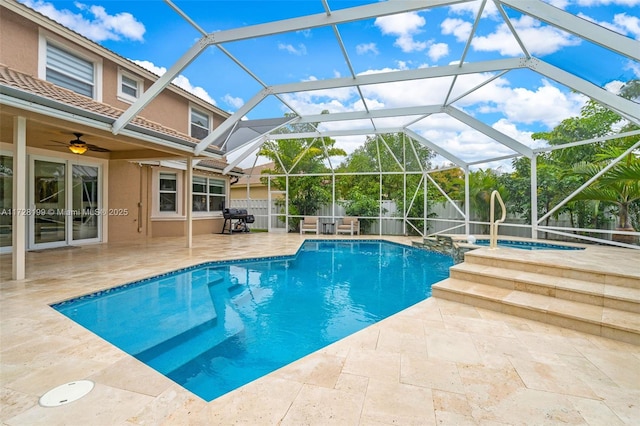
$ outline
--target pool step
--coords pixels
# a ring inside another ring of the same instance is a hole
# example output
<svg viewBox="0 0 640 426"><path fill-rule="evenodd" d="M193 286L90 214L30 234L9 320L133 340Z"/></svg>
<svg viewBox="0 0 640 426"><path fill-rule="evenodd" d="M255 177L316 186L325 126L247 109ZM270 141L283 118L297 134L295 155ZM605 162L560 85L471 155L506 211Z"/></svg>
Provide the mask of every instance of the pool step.
<svg viewBox="0 0 640 426"><path fill-rule="evenodd" d="M640 289L640 267L635 275L615 271L617 265L609 265L606 271L590 263L588 259L583 262L563 262L563 252L554 250L542 251L530 251L514 249L499 249L495 251L484 248L465 253L464 263L478 264L492 266L526 272L531 272L597 283ZM624 254L621 254L620 263L633 262L624 258ZM573 254L574 258L580 258Z"/></svg>
<svg viewBox="0 0 640 426"><path fill-rule="evenodd" d="M583 265L562 264L557 255L522 255L515 250L495 252L483 249L467 253L464 262L450 268L450 278L433 285L432 290L433 296L547 323L605 337L640 345L640 274L617 272L604 272L587 263Z"/></svg>
<svg viewBox="0 0 640 426"><path fill-rule="evenodd" d="M436 284L432 288L433 296L503 313L568 328L574 330L640 345L640 316L636 313L541 295L517 290L511 290L490 285L450 278Z"/></svg>
<svg viewBox="0 0 640 426"><path fill-rule="evenodd" d="M179 368L195 358L233 338L245 329L241 326L235 327L220 325L214 320L179 335L134 356L163 374L167 374Z"/></svg>
<svg viewBox="0 0 640 426"><path fill-rule="evenodd" d="M531 272L481 264L464 262L450 268L450 277L465 281L490 285L510 290L515 290L589 304L597 306L603 306L640 314L640 289L635 288L576 279L536 272ZM509 270L506 275L504 269Z"/></svg>

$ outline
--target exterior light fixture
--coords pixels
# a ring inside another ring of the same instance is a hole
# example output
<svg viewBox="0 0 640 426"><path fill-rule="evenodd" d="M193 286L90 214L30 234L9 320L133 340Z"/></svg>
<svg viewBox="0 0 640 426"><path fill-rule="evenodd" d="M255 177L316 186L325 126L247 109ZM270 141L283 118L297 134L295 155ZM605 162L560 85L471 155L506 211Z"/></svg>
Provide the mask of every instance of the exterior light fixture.
<svg viewBox="0 0 640 426"><path fill-rule="evenodd" d="M75 154L83 154L88 150L88 146L84 143L82 142L72 142L68 147L71 152Z"/></svg>

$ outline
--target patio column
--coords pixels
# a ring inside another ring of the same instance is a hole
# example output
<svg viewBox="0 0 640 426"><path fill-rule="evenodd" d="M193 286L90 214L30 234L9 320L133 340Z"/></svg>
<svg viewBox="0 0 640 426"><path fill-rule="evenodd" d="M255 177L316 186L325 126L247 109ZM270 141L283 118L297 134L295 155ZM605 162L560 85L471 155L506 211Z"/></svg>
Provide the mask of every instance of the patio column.
<svg viewBox="0 0 640 426"><path fill-rule="evenodd" d="M470 196L469 192L470 188L469 175L469 168L467 165L464 169L465 177L465 235L470 235Z"/></svg>
<svg viewBox="0 0 640 426"><path fill-rule="evenodd" d="M537 200L537 156L535 152L531 157L530 172L530 183L531 191L530 195L531 205L531 238L535 240L538 238L538 223Z"/></svg>
<svg viewBox="0 0 640 426"><path fill-rule="evenodd" d="M428 236L428 232L428 198L427 200L428 192L428 182L427 173L425 169L423 172L423 180L424 184L423 189L423 213L424 218L423 225L423 238ZM406 178L406 172L405 175ZM405 191L406 194L406 188Z"/></svg>
<svg viewBox="0 0 640 426"><path fill-rule="evenodd" d="M27 207L26 194L28 186L27 175L26 134L26 117L19 116L14 118L13 151L13 186L12 205L13 209L12 220L12 280L21 280L25 279L26 263L26 217Z"/></svg>
<svg viewBox="0 0 640 426"><path fill-rule="evenodd" d="M186 247L191 249L192 245L192 212L193 202L192 191L193 187L192 183L193 177L193 157L186 157L186 177L185 181L186 207Z"/></svg>

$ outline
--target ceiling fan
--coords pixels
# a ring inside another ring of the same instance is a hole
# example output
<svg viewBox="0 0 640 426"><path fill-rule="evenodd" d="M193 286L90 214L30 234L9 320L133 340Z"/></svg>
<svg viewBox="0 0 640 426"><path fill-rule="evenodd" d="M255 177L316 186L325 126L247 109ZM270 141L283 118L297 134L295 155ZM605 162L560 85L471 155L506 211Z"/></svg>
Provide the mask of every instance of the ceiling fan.
<svg viewBox="0 0 640 426"><path fill-rule="evenodd" d="M91 144L85 142L80 138L84 135L81 133L72 133L77 138L65 143L57 141L52 141L66 146L72 153L79 154L84 154L87 150L95 152L110 152L110 150Z"/></svg>

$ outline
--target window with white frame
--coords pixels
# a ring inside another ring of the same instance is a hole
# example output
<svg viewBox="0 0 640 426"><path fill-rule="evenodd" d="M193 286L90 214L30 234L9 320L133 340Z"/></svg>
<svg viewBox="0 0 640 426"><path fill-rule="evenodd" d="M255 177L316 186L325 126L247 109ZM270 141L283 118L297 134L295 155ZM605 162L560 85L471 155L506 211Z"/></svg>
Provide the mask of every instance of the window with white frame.
<svg viewBox="0 0 640 426"><path fill-rule="evenodd" d="M217 179L198 176L194 176L192 190L193 212L221 212L225 206L226 200L226 181L221 179Z"/></svg>
<svg viewBox="0 0 640 426"><path fill-rule="evenodd" d="M209 114L202 111L196 109L192 107L190 113L190 135L195 138L200 139L204 139L209 134L211 127L211 120Z"/></svg>
<svg viewBox="0 0 640 426"><path fill-rule="evenodd" d="M178 213L178 184L177 173L167 172L159 172L159 183L158 187L159 191L158 211L162 213Z"/></svg>
<svg viewBox="0 0 640 426"><path fill-rule="evenodd" d="M122 70L119 70L118 75L118 96L121 100L132 103L136 101L142 94L144 89L143 84L143 80L135 75L128 73Z"/></svg>
<svg viewBox="0 0 640 426"><path fill-rule="evenodd" d="M96 89L96 77L95 64L91 61L47 41L46 44L46 64L45 79L50 82L78 93L92 98L96 98L95 87Z"/></svg>

